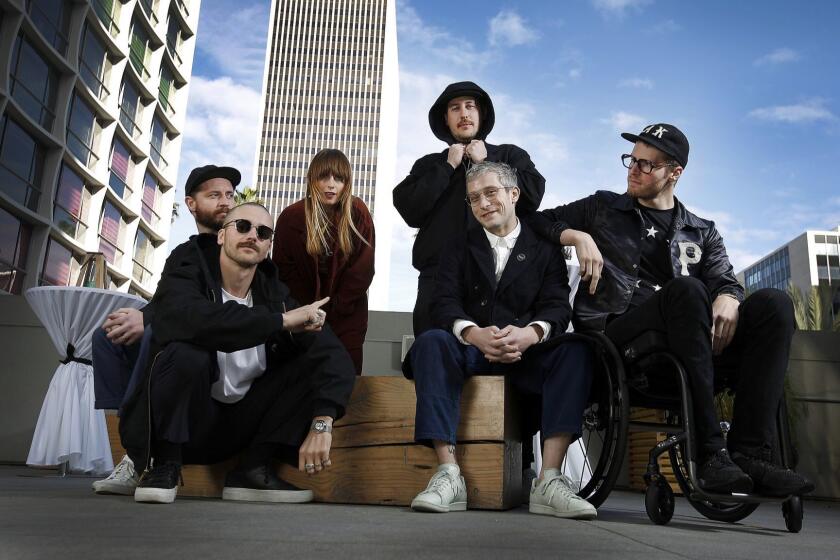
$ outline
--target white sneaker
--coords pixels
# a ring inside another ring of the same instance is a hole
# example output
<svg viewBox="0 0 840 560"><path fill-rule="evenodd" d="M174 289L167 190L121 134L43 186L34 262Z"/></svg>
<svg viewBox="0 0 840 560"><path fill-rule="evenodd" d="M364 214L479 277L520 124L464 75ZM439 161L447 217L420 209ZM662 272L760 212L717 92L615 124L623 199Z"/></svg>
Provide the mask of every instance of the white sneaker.
<svg viewBox="0 0 840 560"><path fill-rule="evenodd" d="M138 484L139 480L139 476L134 467L133 462L126 454L107 478L93 482L92 487L95 492L99 494L110 494L133 495Z"/></svg>
<svg viewBox="0 0 840 560"><path fill-rule="evenodd" d="M597 515L597 509L584 499L578 496L572 489L572 483L568 478L560 473L559 469L545 469L543 480L535 479L532 483L529 505L529 512L537 514L576 519L594 519Z"/></svg>
<svg viewBox="0 0 840 560"><path fill-rule="evenodd" d="M453 511L465 511L467 507L467 493L464 479L460 474L459 465L448 463L440 465L424 491L420 492L411 503L411 509L417 511L443 513Z"/></svg>

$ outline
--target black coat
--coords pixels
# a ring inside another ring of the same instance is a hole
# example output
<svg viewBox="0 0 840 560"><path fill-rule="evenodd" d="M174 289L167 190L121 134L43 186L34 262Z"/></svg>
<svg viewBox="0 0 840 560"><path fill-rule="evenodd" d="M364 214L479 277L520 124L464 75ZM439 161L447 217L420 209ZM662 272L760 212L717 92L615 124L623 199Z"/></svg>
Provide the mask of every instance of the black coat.
<svg viewBox="0 0 840 560"><path fill-rule="evenodd" d="M590 295L585 286L577 291L574 308L575 327L579 330L604 330L609 315L624 313L628 308L635 289L641 257L641 243L646 234L641 214L630 196L609 191L598 191L593 195L566 205L540 212L529 221L539 233L556 242L564 230L570 228L590 234L601 252L604 260L602 275L594 295ZM735 277L721 237L712 221L701 219L687 210L676 198L676 215L667 238L670 249L673 277L688 276L700 279L706 286L713 298L721 294L731 294L741 301L744 296L744 290Z"/></svg>
<svg viewBox="0 0 840 560"><path fill-rule="evenodd" d="M493 325L502 328L508 325L523 327L534 321L545 321L551 325L551 338L565 332L571 317L567 271L562 248L538 237L524 222L497 286L494 271L494 255L484 231L481 227L470 230L465 238L454 240L443 253L436 279L436 297L432 306L432 316L436 327L450 331L455 321L459 319L471 320L481 327Z"/></svg>
<svg viewBox="0 0 840 560"><path fill-rule="evenodd" d="M447 161L448 149L427 155L416 161L407 177L394 188L393 204L408 226L419 229L413 246L412 264L421 274L432 275L437 266L441 251L453 239L462 238L468 228L479 227L466 202L466 161L454 169ZM494 145L485 142L488 161L506 163L515 169L521 195L516 210L520 215L538 209L545 191L545 180L536 169L527 152L514 145ZM481 112L481 121L477 139L484 140L492 129L495 118L492 103L485 91L470 82L461 82L446 89L429 111L429 122L435 136L449 145L456 142L445 122L444 117L447 101L460 95L469 95L476 98Z"/></svg>
<svg viewBox="0 0 840 560"><path fill-rule="evenodd" d="M314 394L312 416L325 415L338 419L343 415L354 384L355 370L349 355L327 325L322 332L293 335L283 329L282 312L298 307L285 284L279 281L274 263L267 259L259 264L251 288L253 307L249 308L232 301L222 303L221 291L220 248L213 237L191 239L193 251L184 255L177 267L170 270L158 285L155 310L152 322L153 337L149 353L152 358L168 343L178 341L187 342L204 348L209 352L233 352L262 344L266 345L267 370L295 356L305 353ZM139 383L122 408L120 431L126 449L145 450L149 440L147 411L148 397L147 383ZM154 360L150 359L144 377L148 381ZM218 377L217 369L213 374L215 381Z"/></svg>

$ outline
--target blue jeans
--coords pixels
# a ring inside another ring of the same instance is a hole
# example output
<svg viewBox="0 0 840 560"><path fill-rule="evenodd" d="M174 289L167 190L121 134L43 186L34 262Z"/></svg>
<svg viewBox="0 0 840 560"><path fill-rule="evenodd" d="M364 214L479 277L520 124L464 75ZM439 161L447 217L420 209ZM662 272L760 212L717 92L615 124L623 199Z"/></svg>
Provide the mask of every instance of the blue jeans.
<svg viewBox="0 0 840 560"><path fill-rule="evenodd" d="M476 374L508 375L515 388L526 395L541 395L541 431L544 438L563 433L571 434L574 440L580 435L582 416L588 397L592 378L592 354L585 342L572 341L554 345L547 343L534 346L525 353L522 361L514 364L490 363L476 347L461 344L451 332L435 329L420 334L411 349L410 356L417 398L415 425L415 441L428 444L434 439L454 444L458 424L461 392L466 378Z"/></svg>

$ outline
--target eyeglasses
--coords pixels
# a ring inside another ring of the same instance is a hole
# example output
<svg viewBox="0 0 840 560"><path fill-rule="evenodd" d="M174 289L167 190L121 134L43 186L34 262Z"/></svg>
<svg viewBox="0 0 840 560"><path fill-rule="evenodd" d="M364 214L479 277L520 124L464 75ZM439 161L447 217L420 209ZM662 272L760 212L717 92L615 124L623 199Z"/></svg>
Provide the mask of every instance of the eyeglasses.
<svg viewBox="0 0 840 560"><path fill-rule="evenodd" d="M255 226L252 222L246 219L237 219L226 223L222 226L225 228L230 225L234 224L238 233L242 234L246 234L250 232L252 228L256 228L258 239L265 241L271 239L275 230L265 225L259 225Z"/></svg>
<svg viewBox="0 0 840 560"><path fill-rule="evenodd" d="M670 161L663 162L658 164L645 159L638 159L629 154L623 154L621 158L623 165L628 169L632 169L634 165L638 165L640 171L645 174L650 174L653 170L672 165L674 163Z"/></svg>
<svg viewBox="0 0 840 560"><path fill-rule="evenodd" d="M480 202L482 196L489 202L495 202L498 197L499 191L503 190L507 191L514 187L488 187L479 192L468 195L465 200L471 206L477 206Z"/></svg>

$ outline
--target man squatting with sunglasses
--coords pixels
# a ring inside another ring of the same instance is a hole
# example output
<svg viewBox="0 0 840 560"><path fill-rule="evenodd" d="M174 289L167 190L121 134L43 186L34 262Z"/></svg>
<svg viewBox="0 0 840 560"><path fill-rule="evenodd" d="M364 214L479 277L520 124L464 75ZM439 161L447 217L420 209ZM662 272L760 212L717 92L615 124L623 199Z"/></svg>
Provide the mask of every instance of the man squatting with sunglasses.
<svg viewBox="0 0 840 560"><path fill-rule="evenodd" d="M555 209L542 211L533 225L555 243L575 246L581 266L582 283L574 303L575 328L602 330L620 347L649 331L661 333L669 349L680 358L688 373L694 407L699 484L707 491L716 493L751 492L775 497L810 492L814 486L804 477L773 462L774 425L782 394L794 326L793 307L785 292L764 288L747 297L734 275L722 239L713 222L694 216L674 195L676 184L688 162L689 144L684 134L672 124L660 123L645 127L639 134L622 133L623 138L633 143L632 153L621 156L627 171L627 192L620 194L606 190ZM733 424L725 440L715 413L714 396L716 381L724 377L736 392Z"/></svg>
<svg viewBox="0 0 840 560"><path fill-rule="evenodd" d="M278 280L275 266L267 256L273 235L271 214L259 203L245 203L230 210L215 239L204 237L191 240L194 249L162 277L155 296L156 306L151 325L153 333L142 378L125 397L120 418L120 434L124 447L135 450L134 462L143 473L133 497L139 502L171 503L176 497L182 463L216 463L240 453L239 465L226 476L223 499L296 503L310 501L313 495L278 478L273 463L275 456L288 460L295 456L299 469L313 475L331 465L330 455L332 422L343 414L354 383L355 371L347 351L324 323L326 315L320 308L329 298L301 307L291 298L287 287Z"/></svg>

